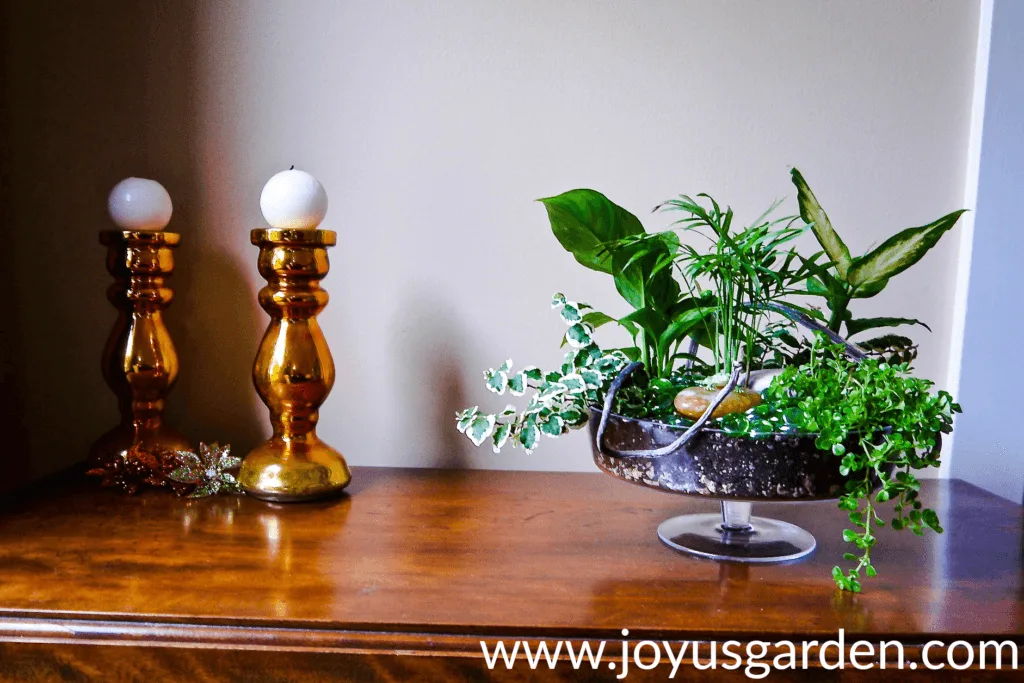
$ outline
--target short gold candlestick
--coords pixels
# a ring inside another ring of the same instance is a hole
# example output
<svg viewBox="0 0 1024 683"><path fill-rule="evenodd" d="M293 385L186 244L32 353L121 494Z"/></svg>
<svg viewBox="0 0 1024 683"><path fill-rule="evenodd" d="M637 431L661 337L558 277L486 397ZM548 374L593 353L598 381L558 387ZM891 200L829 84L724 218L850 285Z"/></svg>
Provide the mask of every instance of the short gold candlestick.
<svg viewBox="0 0 1024 683"><path fill-rule="evenodd" d="M328 302L328 294L319 284L329 269L327 247L336 244L336 233L328 230L302 229L258 229L251 232L251 242L259 247L258 271L268 284L259 291L259 303L272 318L256 355L252 376L258 393L269 409L273 432L271 439L253 450L244 459L239 476L241 487L249 494L263 499L282 502L316 499L338 493L350 482L351 476L346 461L340 453L319 439L315 432L319 408L331 390L335 377L333 359L316 317Z"/></svg>
<svg viewBox="0 0 1024 683"><path fill-rule="evenodd" d="M107 297L120 313L105 347L102 358L102 371L106 382L117 396L121 415L121 423L96 441L90 452L90 465L102 468L135 444L157 455L178 449L192 450L188 439L163 421L165 398L178 376L178 356L161 314L173 299L173 291L164 281L175 269L172 250L180 241L180 234L160 231L109 230L100 232L100 243L108 247L106 267L116 281L108 288Z"/></svg>

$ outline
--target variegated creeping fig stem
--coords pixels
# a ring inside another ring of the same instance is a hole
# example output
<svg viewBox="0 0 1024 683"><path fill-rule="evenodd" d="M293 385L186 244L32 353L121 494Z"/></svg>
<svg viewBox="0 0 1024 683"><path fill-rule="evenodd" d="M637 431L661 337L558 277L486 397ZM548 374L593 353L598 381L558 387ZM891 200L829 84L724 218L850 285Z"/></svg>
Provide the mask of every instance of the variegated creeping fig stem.
<svg viewBox="0 0 1024 683"><path fill-rule="evenodd" d="M519 412L511 403L503 411L494 414L483 412L476 406L457 413L457 427L477 446L489 438L496 453L509 442L513 448L522 446L528 454L537 447L541 433L552 438L587 424L589 406L598 403L619 371L629 363L628 357L620 351L604 353L593 340L594 327L583 319L588 305L569 301L560 293L552 298L552 308L557 309L568 328L562 341L571 348L564 356L562 365L556 370L545 372L531 365L514 372L512 359L484 373L487 389L499 395L522 396L532 391L527 407Z"/></svg>

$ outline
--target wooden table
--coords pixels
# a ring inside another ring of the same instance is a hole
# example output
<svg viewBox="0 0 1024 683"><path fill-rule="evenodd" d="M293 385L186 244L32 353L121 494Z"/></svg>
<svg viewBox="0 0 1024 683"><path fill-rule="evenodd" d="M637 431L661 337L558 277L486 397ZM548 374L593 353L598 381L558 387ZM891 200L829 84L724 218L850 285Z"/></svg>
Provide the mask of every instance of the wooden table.
<svg viewBox="0 0 1024 683"><path fill-rule="evenodd" d="M660 521L685 511L714 511L716 504L635 487L601 474L407 470L356 468L349 496L327 503L276 505L241 496L184 501L159 491L133 497L90 488L49 486L0 506L0 680L206 681L211 680L525 680L542 676L525 666L488 672L481 656L480 640L515 639L621 640L625 627L634 646L639 640L830 640L843 628L847 641L865 635L904 642L910 660L929 639L1009 639L1024 645L1024 588L1021 508L959 481L924 483L923 497L937 508L947 530L944 535L883 531L875 562L880 572L861 595L839 594L828 574L843 552L843 517L830 502L755 506L755 513L795 522L816 534L820 546L808 560L783 566L727 565L682 556L661 545L654 532ZM847 671L774 672L768 680L935 680L929 671ZM543 679L615 681L616 670L575 671L564 660ZM674 680L743 680L742 672L697 672L684 663ZM1019 673L963 672L963 680L1022 680ZM626 680L668 680L665 668L646 673L633 666ZM609 652L618 657L620 643L609 643Z"/></svg>

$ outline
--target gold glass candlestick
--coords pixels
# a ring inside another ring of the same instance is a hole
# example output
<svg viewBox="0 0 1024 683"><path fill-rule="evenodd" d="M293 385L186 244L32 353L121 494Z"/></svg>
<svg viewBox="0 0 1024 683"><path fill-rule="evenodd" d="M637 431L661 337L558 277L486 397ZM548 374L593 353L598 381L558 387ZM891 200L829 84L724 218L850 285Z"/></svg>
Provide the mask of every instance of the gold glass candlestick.
<svg viewBox="0 0 1024 683"><path fill-rule="evenodd" d="M240 485L248 494L268 500L284 502L315 499L338 493L349 483L351 477L346 461L340 453L319 439L315 432L319 408L331 390L335 377L333 359L315 316L326 306L329 296L319 283L329 270L327 247L336 244L336 232L325 230L303 229L258 229L251 232L251 242L259 247L258 270L268 283L259 293L259 303L272 318L256 355L252 377L258 393L269 409L273 432L271 439L253 450L244 459L239 476Z"/></svg>
<svg viewBox="0 0 1024 683"><path fill-rule="evenodd" d="M121 423L96 441L90 452L90 465L102 467L135 444L153 453L182 449L191 450L191 445L184 436L164 422L163 413L166 397L178 375L178 356L161 314L173 299L173 292L164 279L174 271L172 250L180 241L180 234L160 231L110 230L100 232L100 242L108 248L106 266L115 281L108 289L108 298L119 311L118 319L107 341L102 358L103 377L117 396L121 415Z"/></svg>

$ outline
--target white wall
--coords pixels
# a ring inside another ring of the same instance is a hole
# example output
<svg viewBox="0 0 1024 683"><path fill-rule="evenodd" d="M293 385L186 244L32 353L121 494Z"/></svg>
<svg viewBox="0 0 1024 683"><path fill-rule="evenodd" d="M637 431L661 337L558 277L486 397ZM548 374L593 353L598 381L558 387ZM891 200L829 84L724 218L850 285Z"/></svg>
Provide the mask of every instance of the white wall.
<svg viewBox="0 0 1024 683"><path fill-rule="evenodd" d="M648 208L680 192L709 192L751 219L778 196L793 196L787 169L800 167L854 252L863 252L893 232L959 208L963 190L978 12L978 2L661 2L306 0L155 2L136 19L146 38L142 83L126 83L145 105L133 133L144 141L132 164L103 167L105 188L123 174L151 175L166 183L178 206L172 225L184 233L176 304L169 313L184 361L181 382L171 398L172 413L195 438L227 440L246 449L267 429L264 411L249 384L249 367L266 319L254 302L259 280L247 230L262 224L257 196L266 177L292 164L318 175L332 198L325 226L340 232L326 285L333 299L320 318L338 365L338 382L322 413L321 434L356 463L591 470L583 434L545 443L533 456L473 451L452 428L453 411L468 404L501 407L506 401L485 391L480 371L510 356L519 363L554 364L562 326L547 304L556 289L612 312L624 311L608 278L578 267L551 236L542 207L531 200L575 187L594 187L641 216L651 229L667 225ZM913 315L931 323L934 334L921 333L920 372L944 383L949 352L956 241L947 239L916 268L896 279L882 296L859 303L859 315ZM94 249L88 271L69 276L63 306L83 305L101 296L102 256ZM91 373L109 320L90 330L82 373ZM54 371L28 364L36 380L54 379ZM24 125L42 139L51 123L35 121ZM71 31L67 17L35 17ZM41 28L34 49L45 55L47 35ZM102 419L114 420L112 398ZM74 230L95 231L95 221Z"/></svg>
<svg viewBox="0 0 1024 683"><path fill-rule="evenodd" d="M1016 361L1024 334L1024 322L1014 277L1020 270L1020 254L1024 253L1024 232L1019 200L1024 181L1024 45L1019 38L1024 30L1024 3L997 0L992 7L992 25L977 194L977 209L973 236L959 396L966 412L957 421L952 476L965 479L1016 502L1024 502L1024 459L1020 453L1019 411L1011 397L1014 388L1024 383L1024 372Z"/></svg>

